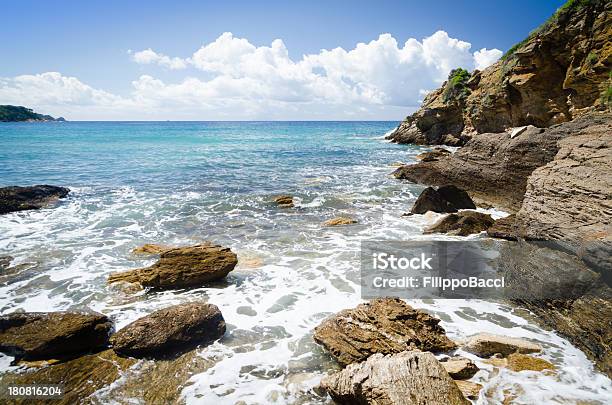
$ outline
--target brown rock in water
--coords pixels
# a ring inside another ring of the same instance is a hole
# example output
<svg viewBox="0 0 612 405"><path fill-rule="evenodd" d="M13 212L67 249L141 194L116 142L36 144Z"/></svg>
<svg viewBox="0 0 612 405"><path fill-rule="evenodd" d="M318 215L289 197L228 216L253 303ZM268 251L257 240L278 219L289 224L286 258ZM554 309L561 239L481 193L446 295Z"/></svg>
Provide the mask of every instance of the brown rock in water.
<svg viewBox="0 0 612 405"><path fill-rule="evenodd" d="M346 365L364 360L374 353L390 354L415 349L427 351L440 352L451 350L457 346L446 336L444 329L438 325L439 320L420 310L414 309L398 298L380 298L357 306L356 308L344 310L326 319L315 329L314 338L316 342L324 346L341 365Z"/></svg>
<svg viewBox="0 0 612 405"><path fill-rule="evenodd" d="M416 159L426 162L431 161L436 161L440 159L440 158L448 155L452 153L448 150L443 148L434 148L433 150L424 152L416 156Z"/></svg>
<svg viewBox="0 0 612 405"><path fill-rule="evenodd" d="M278 204L281 208L290 208L294 207L293 197L289 195L281 195L274 198L274 202Z"/></svg>
<svg viewBox="0 0 612 405"><path fill-rule="evenodd" d="M29 210L42 208L68 195L70 191L68 188L46 185L38 185L25 187L13 186L0 188L0 214L4 214L17 211Z"/></svg>
<svg viewBox="0 0 612 405"><path fill-rule="evenodd" d="M476 211L460 211L462 212L448 214L431 226L425 229L424 234L435 233L445 233L453 235L462 236L479 233L488 229L494 222L490 215L481 213Z"/></svg>
<svg viewBox="0 0 612 405"><path fill-rule="evenodd" d="M512 370L517 372L527 370L535 371L554 370L555 366L546 360L523 354L517 353L511 353L507 358L507 367Z"/></svg>
<svg viewBox="0 0 612 405"><path fill-rule="evenodd" d="M501 356L505 357L516 352L525 354L539 352L543 349L536 344L524 339L497 335L486 333L480 333L471 337L461 346L463 350L475 354L480 357L487 358L499 353Z"/></svg>
<svg viewBox="0 0 612 405"><path fill-rule="evenodd" d="M0 316L0 351L20 359L30 360L45 359L50 359L69 356L101 348L107 345L112 323L105 315L94 313L60 312L32 312L30 313L16 313Z"/></svg>
<svg viewBox="0 0 612 405"><path fill-rule="evenodd" d="M111 274L108 279L109 284L120 281L135 283L139 283L144 287L150 287L162 289L173 288L195 287L200 286L207 282L223 279L237 265L237 256L230 249L208 243L188 247L174 248L161 253L158 262L149 267Z"/></svg>
<svg viewBox="0 0 612 405"><path fill-rule="evenodd" d="M440 362L443 367L449 374L454 380L463 380L468 379L474 376L479 370L475 363L468 359L461 356L457 356L443 359Z"/></svg>
<svg viewBox="0 0 612 405"><path fill-rule="evenodd" d="M157 357L179 353L203 343L209 343L223 336L226 329L225 321L220 311L215 305L203 303L192 302L173 306L156 311L133 322L120 330L111 337L111 344L114 351L121 355L136 357Z"/></svg>
<svg viewBox="0 0 612 405"><path fill-rule="evenodd" d="M108 386L120 378L122 372L135 363L134 359L124 359L119 357L111 350L106 350L98 353L86 355L61 363L38 369L31 369L18 373L5 373L0 378L0 386L12 385L47 384L62 384L65 390L61 397L47 400L49 404L64 405L71 405L79 403L89 403L85 399L100 389ZM23 398L21 399L11 399L11 404L32 404L32 399ZM39 398L36 403L44 403Z"/></svg>
<svg viewBox="0 0 612 405"><path fill-rule="evenodd" d="M386 356L379 353L373 355L363 362L349 365L343 370L324 378L321 384L336 403L341 404L411 405L434 404L457 405L469 404L457 386L433 355L427 352L411 351L406 351Z"/></svg>
<svg viewBox="0 0 612 405"><path fill-rule="evenodd" d="M466 399L477 400L479 396L479 394L483 387L481 384L475 383L470 381L460 380L456 380L455 383Z"/></svg>
<svg viewBox="0 0 612 405"><path fill-rule="evenodd" d="M163 245L153 244L145 244L141 246L133 249L131 253L138 254L160 254L164 252L165 251L172 249L172 247Z"/></svg>
<svg viewBox="0 0 612 405"><path fill-rule="evenodd" d="M323 226L337 226L355 224L358 222L354 219L349 217L338 217L328 220L323 223Z"/></svg>
<svg viewBox="0 0 612 405"><path fill-rule="evenodd" d="M507 53L501 60L482 71L475 71L471 74L457 70L451 73L447 82L426 97L421 108L404 120L388 138L397 143L431 144L448 144L450 140L464 138L469 135L502 132L509 128L530 125L545 127L574 119L589 108L604 108L605 98L601 96L605 91L611 68L612 52L609 39L612 35L612 3L608 1L573 1L560 8L555 15Z"/></svg>
<svg viewBox="0 0 612 405"><path fill-rule="evenodd" d="M429 211L441 213L457 212L460 209L475 209L476 207L469 195L463 190L451 185L442 186L437 189L430 187L426 188L419 196L415 202L410 212L412 214L423 214Z"/></svg>
<svg viewBox="0 0 612 405"><path fill-rule="evenodd" d="M503 239L508 240L515 241L519 239L524 233L516 222L516 219L514 214L509 215L509 216L496 220L492 226L487 229L487 235L493 238Z"/></svg>

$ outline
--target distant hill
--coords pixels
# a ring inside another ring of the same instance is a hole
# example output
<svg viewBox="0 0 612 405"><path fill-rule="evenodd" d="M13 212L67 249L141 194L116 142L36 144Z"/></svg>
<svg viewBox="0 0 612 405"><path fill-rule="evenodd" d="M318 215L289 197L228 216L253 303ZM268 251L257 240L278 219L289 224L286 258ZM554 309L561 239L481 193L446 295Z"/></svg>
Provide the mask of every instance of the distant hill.
<svg viewBox="0 0 612 405"><path fill-rule="evenodd" d="M22 106L4 105L0 105L0 122L17 122L48 121L65 121L64 117L55 118L48 115L44 115L36 113L31 109Z"/></svg>

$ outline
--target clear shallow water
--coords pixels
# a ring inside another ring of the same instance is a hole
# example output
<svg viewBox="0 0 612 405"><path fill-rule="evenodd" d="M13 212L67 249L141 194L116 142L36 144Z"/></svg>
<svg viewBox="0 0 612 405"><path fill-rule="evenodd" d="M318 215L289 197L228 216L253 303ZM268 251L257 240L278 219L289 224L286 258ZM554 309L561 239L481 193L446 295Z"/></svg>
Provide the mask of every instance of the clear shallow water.
<svg viewBox="0 0 612 405"><path fill-rule="evenodd" d="M202 298L220 307L229 329L223 340L199 351L199 355L211 361L207 367L196 370L183 389L181 398L188 403L324 403L330 401L313 389L323 375L337 366L312 340L312 331L326 315L359 304L359 241L370 238L409 239L420 238L423 226L436 220L435 216L402 217L423 187L399 182L389 176L394 161L410 162L423 148L388 144L380 138L397 123L382 122L204 123L62 123L0 124L0 185L49 183L71 187L73 192L55 208L0 216L0 255L13 255L12 266L20 266L20 273L0 278L0 313L17 310L38 311L90 308L110 315L119 328L145 314L168 305ZM542 356L559 366L558 374L495 372L483 362L475 381L485 384L487 395L481 397L480 403L500 403L504 390L517 396L514 403L607 403L611 397L610 380L595 371L584 355L565 340L523 318L521 311L501 304L478 301L431 301L410 303L438 315L451 338L457 339L482 331L536 339L546 348ZM150 294L125 291L105 284L108 273L149 265L156 259L131 255L132 248L149 242L173 245L193 244L207 239L232 248L239 256L239 264L225 282L203 288ZM128 375L96 396L102 403L119 398L132 376ZM340 228L321 228L321 221L340 215L349 215L359 220L359 225ZM284 211L270 202L274 194L287 193L297 196L296 208ZM0 357L0 372L11 369L8 357ZM138 374L142 362L131 372Z"/></svg>

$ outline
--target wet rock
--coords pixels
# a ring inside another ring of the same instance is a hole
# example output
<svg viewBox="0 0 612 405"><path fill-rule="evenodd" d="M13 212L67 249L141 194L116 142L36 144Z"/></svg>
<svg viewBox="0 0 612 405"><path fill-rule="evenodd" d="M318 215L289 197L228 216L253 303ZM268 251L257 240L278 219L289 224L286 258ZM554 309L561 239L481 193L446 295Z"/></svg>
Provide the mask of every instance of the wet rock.
<svg viewBox="0 0 612 405"><path fill-rule="evenodd" d="M520 353L512 353L506 358L494 357L485 361L497 367L504 367L512 370L518 372L527 370L534 371L555 370L555 366L546 360Z"/></svg>
<svg viewBox="0 0 612 405"><path fill-rule="evenodd" d="M141 246L133 249L131 253L138 254L160 254L164 252L165 251L172 249L172 247L156 244L145 244Z"/></svg>
<svg viewBox="0 0 612 405"><path fill-rule="evenodd" d="M400 299L394 298L380 298L357 306L356 308L344 310L326 319L315 329L314 338L316 342L324 346L341 365L346 365L364 360L374 353L390 354L415 349L427 351L440 352L451 350L456 346L446 335L444 329L438 325L439 320L420 310L415 310Z"/></svg>
<svg viewBox="0 0 612 405"><path fill-rule="evenodd" d="M111 345L117 354L135 357L157 357L176 354L194 347L199 344L209 343L223 336L226 329L225 321L220 311L215 305L194 302L172 306L156 311L127 325L111 337Z"/></svg>
<svg viewBox="0 0 612 405"><path fill-rule="evenodd" d="M495 220L494 224L486 230L489 237L508 240L515 241L519 239L524 232L519 229L518 225L515 220L515 214L508 215L509 216Z"/></svg>
<svg viewBox="0 0 612 405"><path fill-rule="evenodd" d="M134 364L136 360L120 358L111 350L106 350L99 353L86 355L61 363L37 369L32 369L19 373L6 373L0 377L0 386L11 384L15 385L36 384L60 384L64 385L65 390L61 398L49 400L50 404L67 405L85 403L86 398L101 389L108 386L120 378L122 372ZM25 399L10 400L15 404L27 404L32 403L32 399Z"/></svg>
<svg viewBox="0 0 612 405"><path fill-rule="evenodd" d="M391 355L374 354L365 361L349 365L343 370L324 378L321 384L337 404L415 405L420 404L443 404L456 405L469 403L445 370L431 353L415 351L407 351Z"/></svg>
<svg viewBox="0 0 612 405"><path fill-rule="evenodd" d="M329 226L327 227L333 226L337 226L355 224L358 222L354 219L349 217L337 217L332 219L328 220L323 223L323 226Z"/></svg>
<svg viewBox="0 0 612 405"><path fill-rule="evenodd" d="M504 357L516 352L525 354L539 352L542 350L539 345L524 339L497 335L486 333L480 333L471 337L462 345L462 349L466 351L474 354L480 357L486 358L498 354Z"/></svg>
<svg viewBox="0 0 612 405"><path fill-rule="evenodd" d="M595 127L599 127L609 121L610 114L592 114L578 118L573 121L545 129L528 129L520 136L510 139L507 133L485 133L476 135L463 147L453 154L433 161L403 166L395 170L393 174L396 178L433 186L452 184L467 191L473 197L512 212L519 210L525 196L529 176L538 168L543 166L555 159L560 147L559 141Z"/></svg>
<svg viewBox="0 0 612 405"><path fill-rule="evenodd" d="M444 368L454 380L463 380L468 379L475 375L479 370L475 363L468 359L464 357L460 356L454 356L456 357L445 358L440 361L441 364Z"/></svg>
<svg viewBox="0 0 612 405"><path fill-rule="evenodd" d="M432 161L436 161L440 159L440 158L448 155L452 153L448 150L443 148L434 148L433 150L421 153L416 156L417 159L425 162Z"/></svg>
<svg viewBox="0 0 612 405"><path fill-rule="evenodd" d="M209 243L198 245L187 247L175 248L162 252L158 261L150 267L132 270L126 272L114 273L109 276L108 282L112 283L121 281L133 283L139 283L144 287L149 287L161 289L192 287L200 286L207 282L223 279L237 265L237 256L230 249Z"/></svg>
<svg viewBox="0 0 612 405"><path fill-rule="evenodd" d="M452 213L445 216L424 231L425 234L434 233L446 233L451 235L464 236L479 233L488 229L494 222L490 215L481 213L476 211L463 211L458 213Z"/></svg>
<svg viewBox="0 0 612 405"><path fill-rule="evenodd" d="M0 256L0 270L4 271L10 268L10 265L13 259L13 257L9 256Z"/></svg>
<svg viewBox="0 0 612 405"><path fill-rule="evenodd" d="M281 195L274 198L274 201L279 207L284 208L290 208L294 207L293 196L287 195Z"/></svg>
<svg viewBox="0 0 612 405"><path fill-rule="evenodd" d="M0 316L0 351L20 359L30 360L55 358L69 356L101 348L107 345L112 323L105 315L94 313L60 312L33 312L29 313L16 313Z"/></svg>
<svg viewBox="0 0 612 405"><path fill-rule="evenodd" d="M455 383L465 398L472 400L478 400L479 394L483 387L481 384L475 383L470 381L460 380L456 380Z"/></svg>
<svg viewBox="0 0 612 405"><path fill-rule="evenodd" d="M419 196L410 212L413 214L423 214L429 211L440 213L456 212L460 209L475 209L476 207L472 200L466 192L452 185L442 186L437 189L430 187L426 188Z"/></svg>
<svg viewBox="0 0 612 405"><path fill-rule="evenodd" d="M68 188L46 185L38 185L25 187L13 186L0 188L0 214L3 214L17 211L39 209L44 207L54 202L60 198L66 197L70 191Z"/></svg>

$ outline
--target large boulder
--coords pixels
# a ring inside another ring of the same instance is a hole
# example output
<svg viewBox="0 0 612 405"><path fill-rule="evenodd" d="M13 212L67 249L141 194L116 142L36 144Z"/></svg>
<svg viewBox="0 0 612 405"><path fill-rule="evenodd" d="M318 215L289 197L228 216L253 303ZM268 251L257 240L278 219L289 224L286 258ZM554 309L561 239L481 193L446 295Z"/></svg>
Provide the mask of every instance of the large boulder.
<svg viewBox="0 0 612 405"><path fill-rule="evenodd" d="M446 335L444 330L439 324L439 319L433 317L423 311L414 309L398 298L380 298L359 305L355 308L344 310L326 319L315 329L314 338L316 342L324 346L341 365L346 365L364 360L374 353L388 354L417 349L426 351L441 352L451 350L456 346Z"/></svg>
<svg viewBox="0 0 612 405"><path fill-rule="evenodd" d="M47 185L26 186L28 187L13 186L0 188L0 214L4 214L17 211L29 210L42 208L56 201L60 198L66 197L70 192L69 188Z"/></svg>
<svg viewBox="0 0 612 405"><path fill-rule="evenodd" d="M420 194L411 210L411 214L423 214L429 211L440 213L456 212L460 209L476 209L475 204L466 192L452 185L446 185L438 188L428 187Z"/></svg>
<svg viewBox="0 0 612 405"><path fill-rule="evenodd" d="M452 405L469 404L455 383L433 355L427 352L411 351L406 351L392 355L374 354L363 362L349 365L343 370L324 378L321 385L338 404L414 405L429 404L445 404Z"/></svg>
<svg viewBox="0 0 612 405"><path fill-rule="evenodd" d="M24 360L49 359L68 356L98 349L107 345L112 326L112 322L104 315L95 313L61 312L34 312L30 313L16 313L0 316L0 351Z"/></svg>
<svg viewBox="0 0 612 405"><path fill-rule="evenodd" d="M495 222L490 215L474 211L464 211L457 213L452 213L445 216L431 226L425 229L424 233L445 233L453 235L462 236L479 233L488 229Z"/></svg>
<svg viewBox="0 0 612 405"><path fill-rule="evenodd" d="M150 287L160 289L192 287L200 286L206 283L224 278L237 265L237 256L230 249L209 243L199 245L170 249L161 252L159 260L153 265L149 267L111 274L108 279L108 283L121 282L139 283L144 287Z"/></svg>
<svg viewBox="0 0 612 405"><path fill-rule="evenodd" d="M175 354L194 347L199 344L209 343L223 336L226 329L225 321L219 309L215 305L204 303L193 302L173 306L156 311L127 325L111 337L111 345L118 354L136 357L157 357Z"/></svg>
<svg viewBox="0 0 612 405"><path fill-rule="evenodd" d="M480 357L486 358L498 354L504 357L516 352L524 354L539 352L542 350L541 346L527 340L523 339L485 333L480 333L471 337L463 344L461 348L466 351L475 354Z"/></svg>

